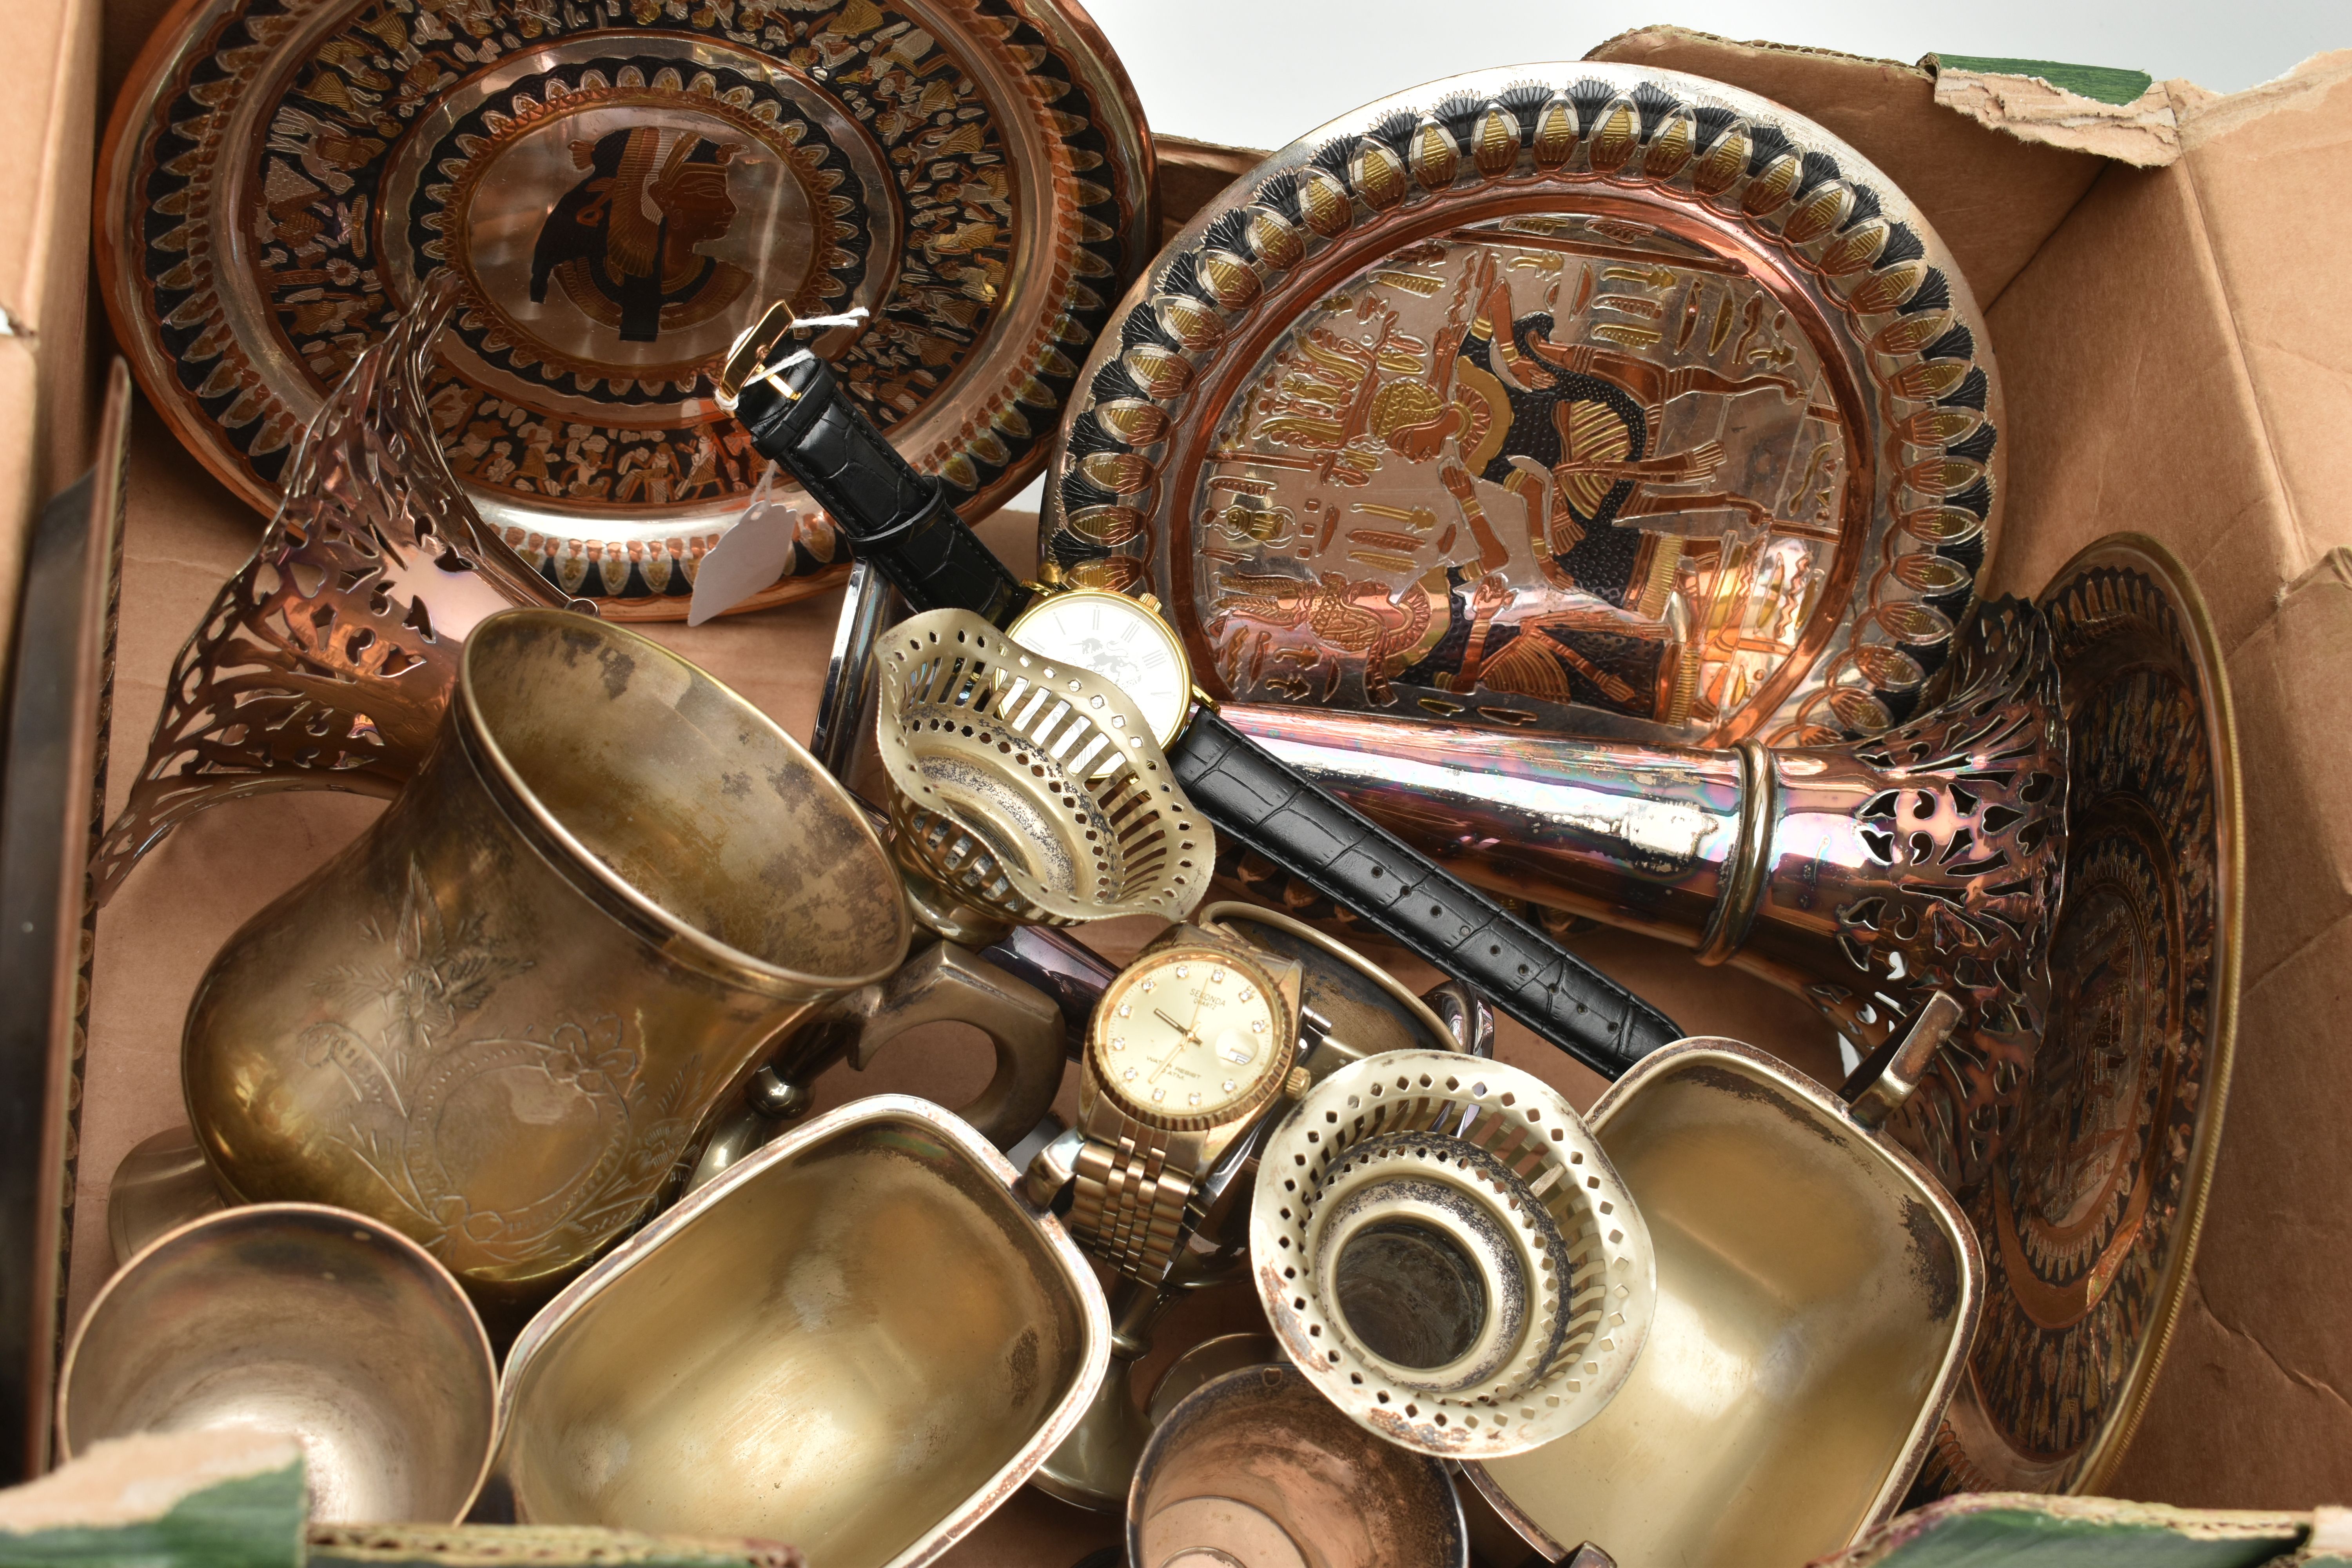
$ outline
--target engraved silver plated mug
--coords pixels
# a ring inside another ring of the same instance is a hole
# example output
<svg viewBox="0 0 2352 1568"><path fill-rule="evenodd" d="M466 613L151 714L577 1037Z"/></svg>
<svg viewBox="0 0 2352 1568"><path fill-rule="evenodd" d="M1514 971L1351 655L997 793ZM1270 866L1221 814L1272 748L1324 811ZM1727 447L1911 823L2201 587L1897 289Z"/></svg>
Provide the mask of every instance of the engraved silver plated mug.
<svg viewBox="0 0 2352 1568"><path fill-rule="evenodd" d="M400 796L361 838L238 931L214 960L192 1004L184 1038L184 1079L198 1142L235 1197L328 1202L382 1219L427 1247L487 1307L540 1298L637 1222L674 1184L712 1120L780 1035L809 1012L890 973L906 953L912 928L895 869L863 811L797 743L745 700L689 663L630 632L562 611L519 609L486 619L471 634L437 743Z"/></svg>

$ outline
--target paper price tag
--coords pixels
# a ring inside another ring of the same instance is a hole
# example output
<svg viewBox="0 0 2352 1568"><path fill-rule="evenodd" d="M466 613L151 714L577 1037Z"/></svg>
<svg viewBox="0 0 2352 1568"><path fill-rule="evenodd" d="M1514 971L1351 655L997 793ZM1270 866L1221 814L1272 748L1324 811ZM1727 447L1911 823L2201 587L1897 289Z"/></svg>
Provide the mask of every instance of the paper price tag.
<svg viewBox="0 0 2352 1568"><path fill-rule="evenodd" d="M776 465L769 464L746 510L703 557L694 581L687 624L696 626L732 608L779 581L793 565L801 518L798 509L775 499Z"/></svg>

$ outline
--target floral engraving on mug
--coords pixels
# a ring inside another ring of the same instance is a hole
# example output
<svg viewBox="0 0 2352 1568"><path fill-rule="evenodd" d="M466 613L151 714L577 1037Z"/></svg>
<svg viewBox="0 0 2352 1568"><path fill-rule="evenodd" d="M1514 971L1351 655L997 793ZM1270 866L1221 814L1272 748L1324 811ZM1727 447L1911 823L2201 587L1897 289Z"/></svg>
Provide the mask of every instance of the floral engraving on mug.
<svg viewBox="0 0 2352 1568"><path fill-rule="evenodd" d="M661 1082L648 1081L625 1018L608 1014L479 1034L467 1029L506 982L530 970L533 962L500 942L479 914L446 917L424 870L412 861L398 917L360 922L378 951L373 958L331 966L313 983L313 993L335 1010L299 1037L304 1064L340 1075L352 1094L336 1137L392 1199L383 1216L406 1229L454 1269L526 1271L582 1258L640 1216L686 1146L703 1095L698 1056Z"/></svg>

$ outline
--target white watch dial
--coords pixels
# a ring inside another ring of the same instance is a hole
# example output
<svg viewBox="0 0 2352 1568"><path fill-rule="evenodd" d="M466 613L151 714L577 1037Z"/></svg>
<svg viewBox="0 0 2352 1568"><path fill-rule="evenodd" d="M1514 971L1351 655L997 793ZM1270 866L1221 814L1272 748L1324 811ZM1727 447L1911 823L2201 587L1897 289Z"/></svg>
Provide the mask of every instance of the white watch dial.
<svg viewBox="0 0 2352 1568"><path fill-rule="evenodd" d="M1092 1034L1095 1070L1129 1104L1150 1114L1185 1118L1214 1114L1245 1098L1282 1064L1286 1048L1281 1005L1253 975L1219 958L1181 951L1145 957L1115 981L1103 997Z"/></svg>
<svg viewBox="0 0 2352 1568"><path fill-rule="evenodd" d="M1099 591L1083 591L1045 596L1016 618L1006 633L1013 640L1045 659L1065 661L1113 682L1138 706L1152 727L1155 742L1165 747L1181 728L1192 701L1189 664L1172 630L1146 606L1123 595Z"/></svg>

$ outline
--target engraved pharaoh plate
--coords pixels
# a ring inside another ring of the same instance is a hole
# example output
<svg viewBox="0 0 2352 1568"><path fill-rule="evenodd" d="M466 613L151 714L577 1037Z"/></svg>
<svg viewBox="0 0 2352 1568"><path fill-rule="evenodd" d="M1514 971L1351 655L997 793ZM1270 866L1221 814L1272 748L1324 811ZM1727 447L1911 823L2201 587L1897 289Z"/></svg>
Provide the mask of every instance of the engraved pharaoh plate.
<svg viewBox="0 0 2352 1568"><path fill-rule="evenodd" d="M2187 573L2154 542L2126 534L2094 546L2063 569L2041 600L2052 625L2069 733L2072 778L2065 898L2052 937L2050 1019L2024 1088L2022 1121L1969 1202L1989 1268L1987 1304L1964 1378L1919 1483L1922 1498L1958 1489L2097 1492L2113 1472L2151 1390L2189 1271L2228 1087L2236 1010L2241 826L2233 724L2219 647Z"/></svg>
<svg viewBox="0 0 2352 1568"><path fill-rule="evenodd" d="M1084 15L1054 0L534 5L517 0L205 0L181 8L134 70L103 151L99 246L108 308L145 386L183 439L246 500L272 510L300 431L355 358L444 274L461 294L426 393L444 453L481 513L553 584L622 617L683 616L700 556L743 510L765 466L714 400L711 374L733 338L777 299L804 316L868 315L819 342L861 405L920 467L941 473L966 516L1000 505L1035 473L1086 346L1150 248L1148 136L1122 71ZM753 604L780 602L832 584L847 557L822 512L805 504L790 566Z"/></svg>
<svg viewBox="0 0 2352 1568"><path fill-rule="evenodd" d="M1665 742L1817 744L1883 730L1927 709L2000 520L2000 398L1980 314L1937 236L1881 173L1822 129L1752 94L1678 74L1596 63L1475 73L1381 101L1279 153L1202 211L1129 295L1087 364L1085 395L1055 460L1043 543L1074 581L1160 594L1181 625L1213 695Z"/></svg>

